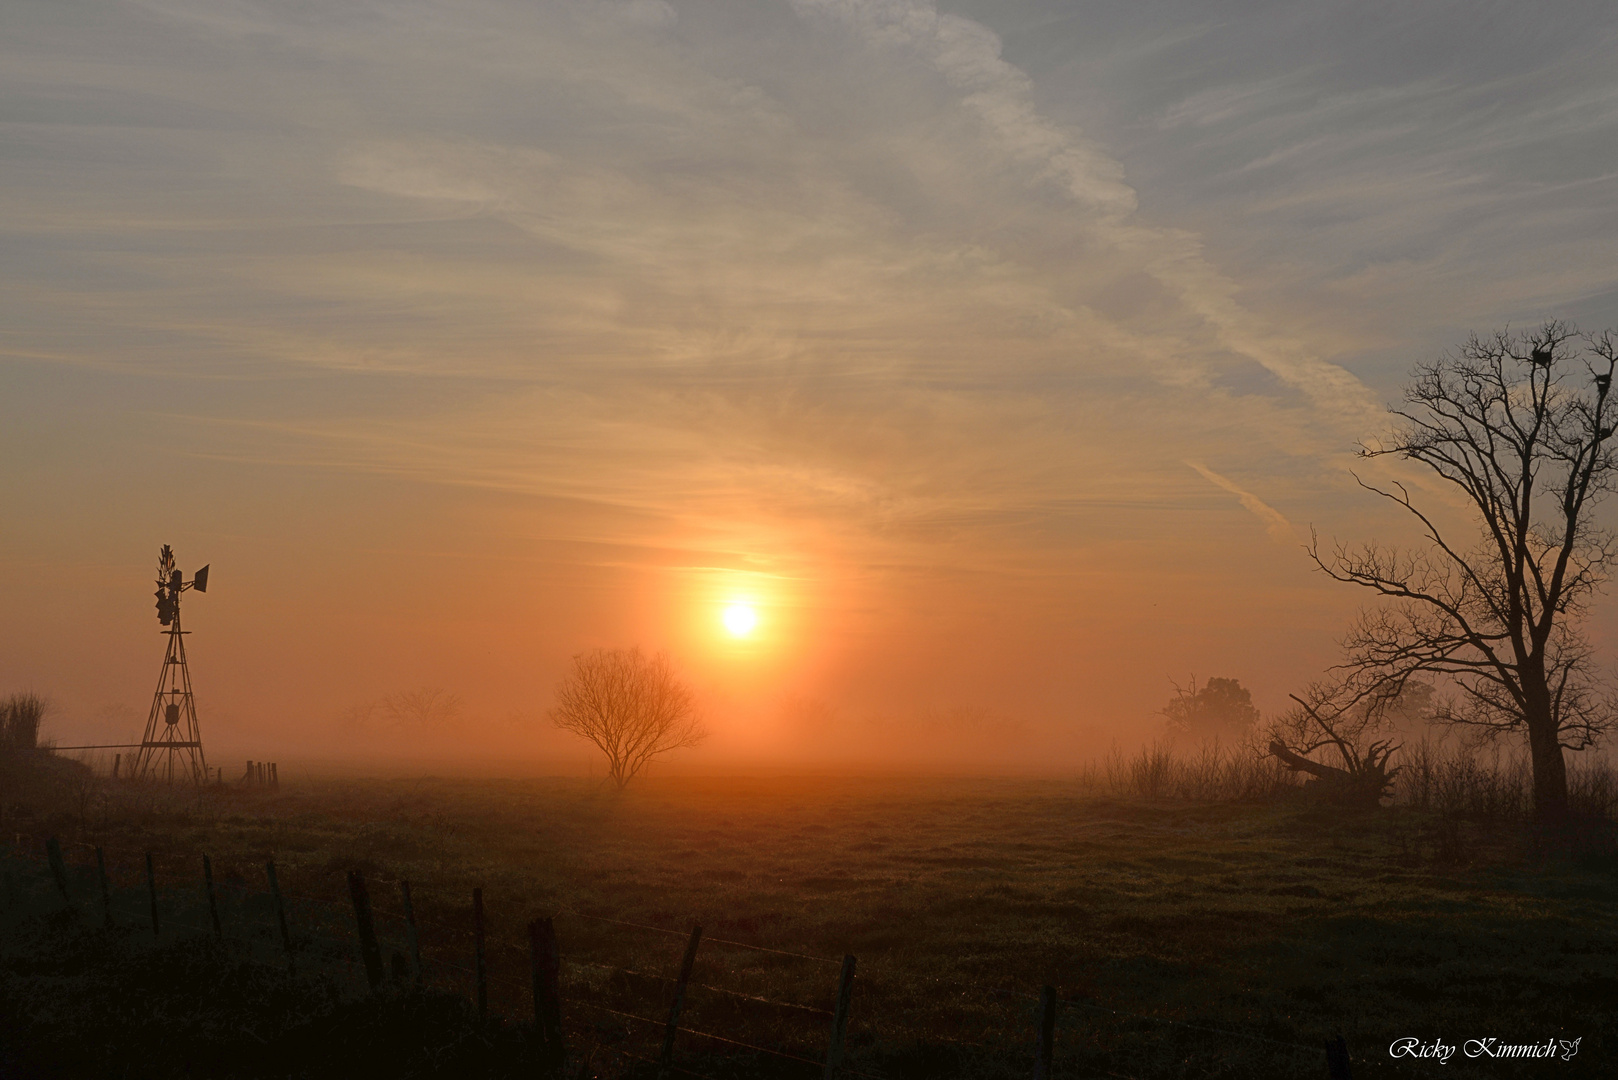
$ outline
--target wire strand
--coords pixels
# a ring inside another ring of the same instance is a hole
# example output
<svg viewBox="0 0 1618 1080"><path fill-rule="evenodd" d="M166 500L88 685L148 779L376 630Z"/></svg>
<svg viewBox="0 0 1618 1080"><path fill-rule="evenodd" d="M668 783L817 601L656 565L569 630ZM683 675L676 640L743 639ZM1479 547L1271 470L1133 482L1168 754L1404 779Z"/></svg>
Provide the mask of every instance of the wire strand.
<svg viewBox="0 0 1618 1080"><path fill-rule="evenodd" d="M728 945L754 951L786 956L840 966L843 960L834 959L767 947L714 937L705 936L702 940L707 943ZM689 938L689 931L677 931L662 927L599 916L591 915L571 909L563 908L560 913L572 915L585 919L625 926L661 933L682 938Z"/></svg>
<svg viewBox="0 0 1618 1080"><path fill-rule="evenodd" d="M147 877L143 863L113 857L104 859L111 905L134 912L131 929L142 920L149 899L140 893ZM1158 1016L1113 1008L1078 999L1062 998L1061 1004L1228 1038L1242 1039L1296 1051L1320 1053L1320 1048ZM1040 1000L1029 993L986 986L957 984L932 976L915 973L897 977L929 982L964 996L973 993L1006 997L1029 1003ZM700 983L690 984L701 989L774 1007L794 1009L821 1016L832 1016L831 1011ZM565 907L558 912L593 921L654 932L684 939L689 933L658 926L580 912ZM819 1067L819 1062L696 1029L683 1028L688 1034ZM841 964L840 960L711 937L704 942L829 964ZM326 937L348 936L347 918L311 920L306 910L297 930L305 937L325 931L336 931ZM24 839L34 847L45 847L41 837L31 833L13 832L15 856L37 867L41 855L25 850ZM671 983L676 981L666 976L570 957L564 962ZM333 909L346 915L349 903L301 894L283 893L283 900ZM212 928L168 912L161 918L161 925L210 936ZM418 930L428 930L435 935L451 934L463 939L476 937L469 931L442 922L417 920ZM235 890L245 901L270 895L243 881L214 881L215 889ZM580 999L571 1002L657 1027L662 1023ZM427 961L438 973L453 972L475 977L475 970L435 958ZM507 939L488 938L487 944L515 955L526 955L527 949ZM517 992L527 988L521 982L500 976L487 976L490 981ZM59 844L70 849L95 850L98 845L71 839ZM373 909L373 915L403 923L409 922L402 914ZM194 856L152 851L154 859L171 860L188 859ZM988 1044L937 1036L947 1041L993 1050ZM344 956L344 970L353 973L353 956ZM396 885L398 879L379 877L372 880ZM436 883L412 880L412 884L438 887ZM878 983L886 981L885 974L878 976ZM89 870L88 864L71 868ZM173 904L172 892L165 903ZM852 1075L866 1075L844 1069Z"/></svg>

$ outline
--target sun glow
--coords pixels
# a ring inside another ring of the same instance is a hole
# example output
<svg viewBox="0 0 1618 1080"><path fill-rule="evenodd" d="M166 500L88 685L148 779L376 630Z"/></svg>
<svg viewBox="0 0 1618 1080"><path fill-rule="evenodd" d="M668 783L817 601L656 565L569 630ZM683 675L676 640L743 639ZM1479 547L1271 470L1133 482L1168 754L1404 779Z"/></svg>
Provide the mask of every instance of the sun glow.
<svg viewBox="0 0 1618 1080"><path fill-rule="evenodd" d="M732 636L743 637L751 635L758 622L756 610L749 604L734 604L727 607L722 614L722 620L725 627Z"/></svg>

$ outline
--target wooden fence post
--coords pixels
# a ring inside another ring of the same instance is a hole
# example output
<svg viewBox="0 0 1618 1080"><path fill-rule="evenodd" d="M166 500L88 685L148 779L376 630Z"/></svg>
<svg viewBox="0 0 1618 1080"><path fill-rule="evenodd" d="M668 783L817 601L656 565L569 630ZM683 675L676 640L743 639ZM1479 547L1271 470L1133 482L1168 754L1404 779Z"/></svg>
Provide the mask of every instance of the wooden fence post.
<svg viewBox="0 0 1618 1080"><path fill-rule="evenodd" d="M694 925L683 957L670 1011L659 1061L659 1077L665 1076L671 1060L683 999L695 961L703 931L701 925Z"/></svg>
<svg viewBox="0 0 1618 1080"><path fill-rule="evenodd" d="M474 921L476 998L479 1021L486 1019L487 1013L487 978L485 948L485 934L484 917L481 887L474 887L473 892L473 909Z"/></svg>
<svg viewBox="0 0 1618 1080"><path fill-rule="evenodd" d="M115 754L115 755L115 757L112 772L112 778L118 780L121 762L121 753Z"/></svg>
<svg viewBox="0 0 1618 1080"><path fill-rule="evenodd" d="M222 928L218 912L210 859L205 853L202 858L206 888L211 920L216 939L222 939Z"/></svg>
<svg viewBox="0 0 1618 1080"><path fill-rule="evenodd" d="M1040 1003L1040 1015L1034 1075L1035 1080L1051 1080L1055 1029L1057 1015L1058 999L1054 988L1048 985L1042 988Z"/></svg>
<svg viewBox="0 0 1618 1080"><path fill-rule="evenodd" d="M251 786L254 779L254 763L250 758L246 763L246 770L244 774L244 784Z"/></svg>
<svg viewBox="0 0 1618 1080"><path fill-rule="evenodd" d="M95 850L96 856L99 885L104 911L104 921L107 928L112 928L114 924L110 904L110 892L108 880L105 869L104 852L102 846L97 846Z"/></svg>
<svg viewBox="0 0 1618 1080"><path fill-rule="evenodd" d="M559 951L552 918L546 917L532 920L528 926L530 941L535 1021L543 1067L546 1073L553 1076L559 1073L565 1061L565 1051L561 1024L559 986Z"/></svg>
<svg viewBox="0 0 1618 1080"><path fill-rule="evenodd" d="M841 1066L850 1007L856 959L853 955L845 955L840 975L838 991L823 1080L834 1080Z"/></svg>
<svg viewBox="0 0 1618 1080"><path fill-rule="evenodd" d="M267 875L276 911L280 932L288 958L288 966L289 974L296 974L296 963L282 896L279 887L274 861L269 859L266 864Z"/></svg>
<svg viewBox="0 0 1618 1080"><path fill-rule="evenodd" d="M421 960L419 944L419 936L414 914L409 880L400 880L400 888L407 925L408 939L414 971L414 980L418 985L422 983L424 977Z"/></svg>
<svg viewBox="0 0 1618 1080"><path fill-rule="evenodd" d="M1325 1046L1329 1080L1351 1080L1349 1057L1344 1037L1340 1034L1326 1040Z"/></svg>
<svg viewBox="0 0 1618 1080"><path fill-rule="evenodd" d="M49 867L54 881L60 892L65 903L71 905L71 900L64 862L59 842L54 835L47 839L46 848Z"/></svg>
<svg viewBox="0 0 1618 1080"><path fill-rule="evenodd" d="M382 958L375 933L369 896L363 876L355 870L348 871L348 882L355 914L362 955L370 988L373 993L378 992L382 986L384 974Z"/></svg>
<svg viewBox="0 0 1618 1080"><path fill-rule="evenodd" d="M145 856L149 894L150 914L154 939L160 935L159 915L156 889L155 884L155 874L152 851L146 851Z"/></svg>

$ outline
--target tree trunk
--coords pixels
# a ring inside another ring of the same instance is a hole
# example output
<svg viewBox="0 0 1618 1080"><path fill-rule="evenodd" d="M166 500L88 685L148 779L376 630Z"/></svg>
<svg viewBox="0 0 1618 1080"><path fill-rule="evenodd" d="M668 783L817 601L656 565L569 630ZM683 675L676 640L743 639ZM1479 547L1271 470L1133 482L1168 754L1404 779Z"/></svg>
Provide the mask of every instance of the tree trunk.
<svg viewBox="0 0 1618 1080"><path fill-rule="evenodd" d="M1277 740L1272 740L1269 746L1270 753L1278 758L1293 771L1304 771L1322 780L1344 783L1351 781L1351 775L1345 770L1313 761L1296 753Z"/></svg>
<svg viewBox="0 0 1618 1080"><path fill-rule="evenodd" d="M1524 671L1524 689L1527 700L1524 719L1527 730L1533 776L1534 814L1536 822L1542 825L1559 825L1566 820L1568 809L1568 796L1565 759L1559 742L1557 724L1552 712L1550 692L1541 670Z"/></svg>
<svg viewBox="0 0 1618 1080"><path fill-rule="evenodd" d="M1565 759L1555 729L1548 719L1532 718L1529 723L1529 744L1533 774L1534 813L1536 821L1543 825L1560 825L1568 816L1568 791Z"/></svg>

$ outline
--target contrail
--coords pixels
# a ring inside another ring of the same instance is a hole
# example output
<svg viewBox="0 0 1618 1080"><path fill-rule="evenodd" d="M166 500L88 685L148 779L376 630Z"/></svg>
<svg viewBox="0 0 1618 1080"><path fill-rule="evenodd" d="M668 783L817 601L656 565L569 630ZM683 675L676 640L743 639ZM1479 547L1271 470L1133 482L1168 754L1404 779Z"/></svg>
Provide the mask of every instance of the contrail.
<svg viewBox="0 0 1618 1080"><path fill-rule="evenodd" d="M1272 540L1289 545L1299 542L1299 537L1290 522L1279 512L1254 495L1244 490L1231 481L1196 462L1187 460L1187 464L1210 482L1237 496L1242 505L1264 523Z"/></svg>

